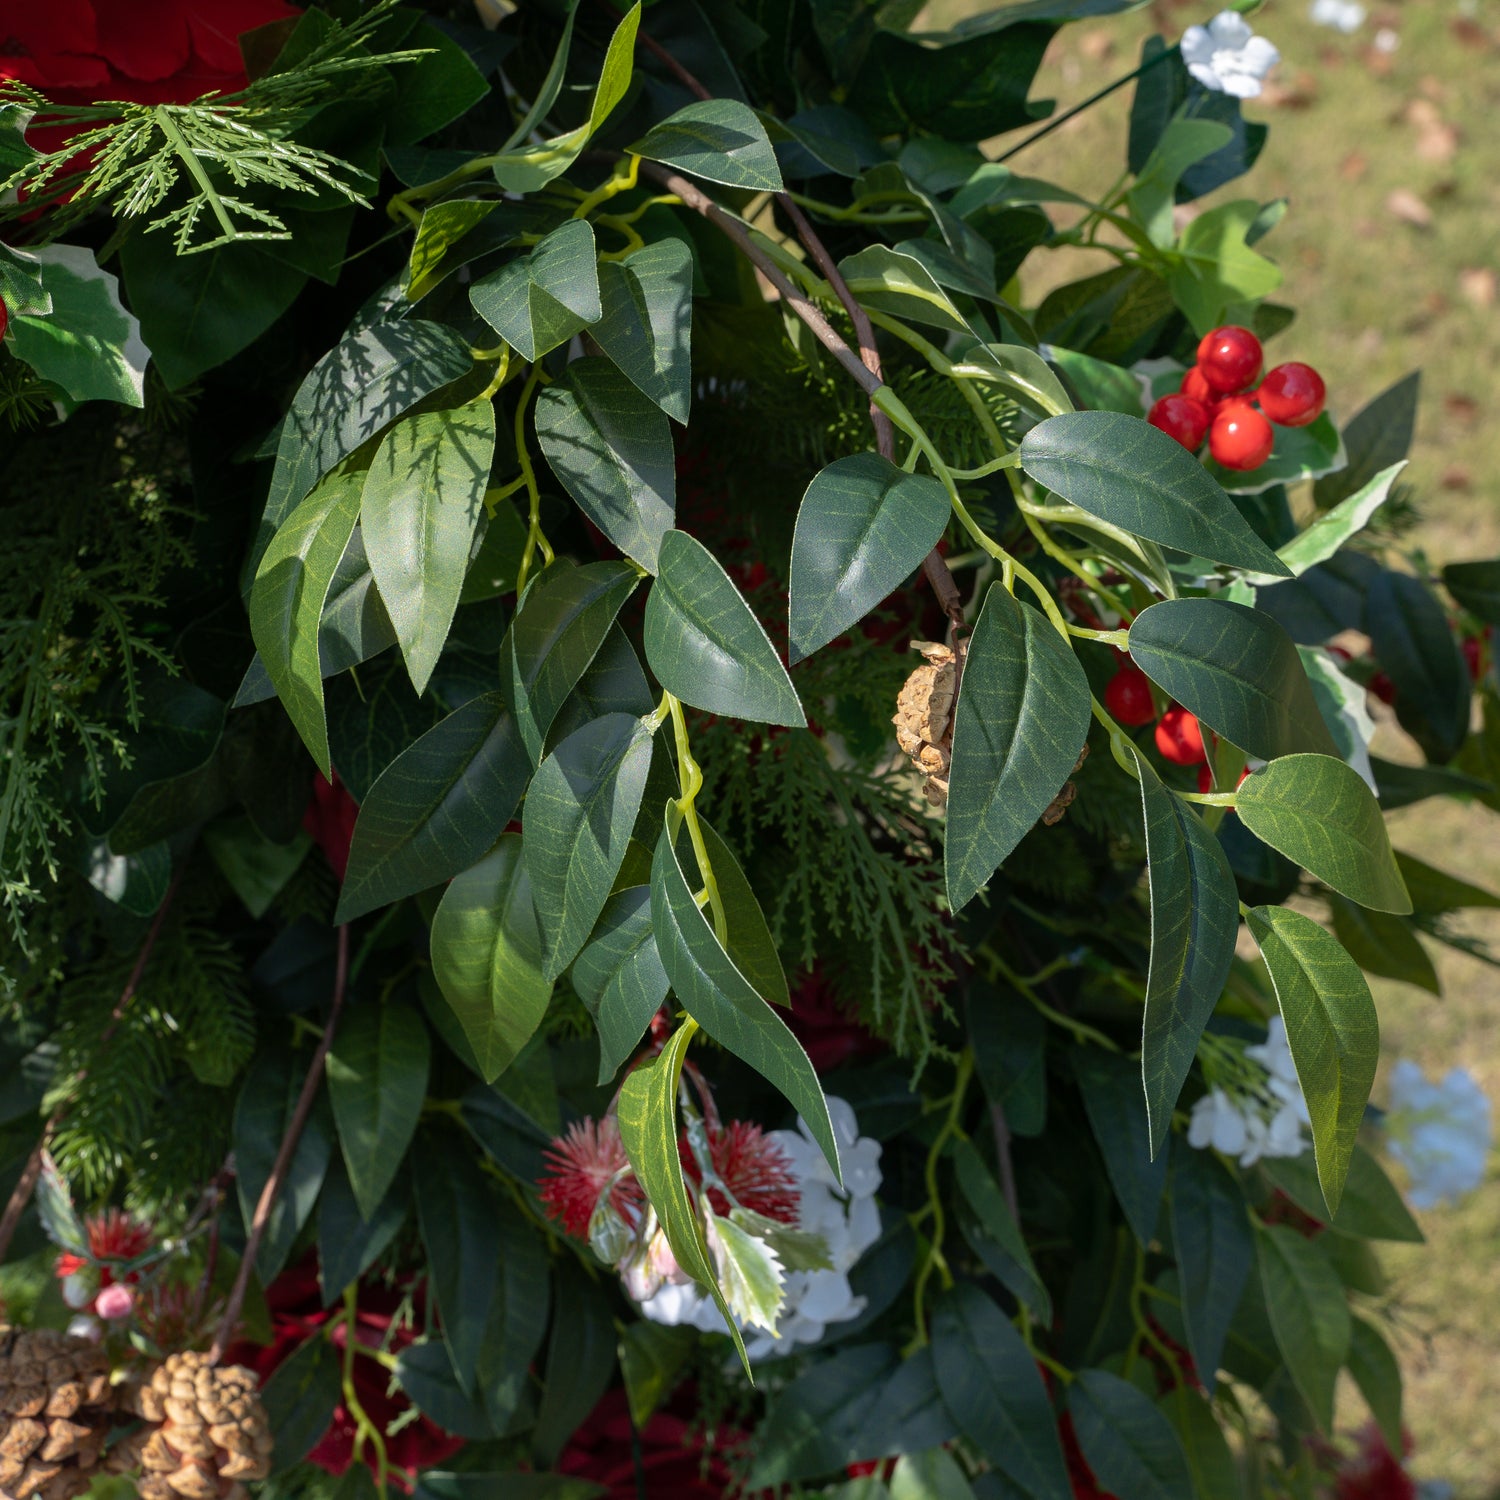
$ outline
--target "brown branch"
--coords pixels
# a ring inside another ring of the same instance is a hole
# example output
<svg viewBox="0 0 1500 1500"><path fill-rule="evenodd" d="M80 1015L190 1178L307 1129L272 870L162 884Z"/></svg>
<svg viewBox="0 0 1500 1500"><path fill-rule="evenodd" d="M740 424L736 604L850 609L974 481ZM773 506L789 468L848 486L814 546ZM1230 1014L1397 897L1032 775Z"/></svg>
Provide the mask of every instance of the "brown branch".
<svg viewBox="0 0 1500 1500"><path fill-rule="evenodd" d="M330 1013L272 1167L258 1199L238 1270L222 1319L209 1354L210 1363L218 1364L233 1336L248 1287L249 1278L273 1210L322 1081L324 1067L344 1001L349 963L349 933L347 924L339 925L335 979Z"/></svg>
<svg viewBox="0 0 1500 1500"><path fill-rule="evenodd" d="M1011 1149L1012 1135L1002 1105L994 1102L990 1111L992 1131L997 1151L997 1161L1003 1194L1012 1217L1019 1228L1019 1205Z"/></svg>

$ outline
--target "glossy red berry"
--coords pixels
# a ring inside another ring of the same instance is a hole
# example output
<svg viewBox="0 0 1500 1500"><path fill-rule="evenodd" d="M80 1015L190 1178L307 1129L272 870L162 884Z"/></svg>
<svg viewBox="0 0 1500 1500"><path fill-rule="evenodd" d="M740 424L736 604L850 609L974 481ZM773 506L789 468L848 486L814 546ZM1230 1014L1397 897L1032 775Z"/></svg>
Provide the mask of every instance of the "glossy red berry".
<svg viewBox="0 0 1500 1500"><path fill-rule="evenodd" d="M1132 663L1126 662L1106 686L1103 699L1106 710L1120 725L1127 727L1137 727L1149 722L1156 716L1149 680L1143 672Z"/></svg>
<svg viewBox="0 0 1500 1500"><path fill-rule="evenodd" d="M1202 402L1184 394L1169 394L1155 401L1148 415L1148 422L1176 440L1194 454L1201 448L1212 421L1212 411Z"/></svg>
<svg viewBox="0 0 1500 1500"><path fill-rule="evenodd" d="M1207 794L1213 790L1214 778L1212 770L1206 763L1200 767L1197 777L1197 789L1199 793Z"/></svg>
<svg viewBox="0 0 1500 1500"><path fill-rule="evenodd" d="M1156 725L1155 742L1158 750L1164 758L1176 764L1187 766L1196 765L1205 761L1206 756L1201 726L1193 714L1179 705L1172 705Z"/></svg>
<svg viewBox="0 0 1500 1500"><path fill-rule="evenodd" d="M1226 468L1241 471L1257 470L1272 455L1275 439L1274 431L1266 418L1245 400L1223 403L1213 420L1209 434L1209 449L1214 460Z"/></svg>
<svg viewBox="0 0 1500 1500"><path fill-rule="evenodd" d="M1252 331L1236 325L1228 325L1213 330L1202 338L1198 349L1197 362L1205 381L1214 392L1224 395L1245 391L1254 383L1261 370L1263 359L1262 345Z"/></svg>
<svg viewBox="0 0 1500 1500"><path fill-rule="evenodd" d="M1255 396L1261 409L1270 420L1284 426L1299 427L1313 422L1323 411L1326 395L1325 383L1316 370L1305 363L1289 362L1274 367L1265 375Z"/></svg>
<svg viewBox="0 0 1500 1500"><path fill-rule="evenodd" d="M1180 393L1199 401L1211 409L1219 398L1219 394L1210 387L1200 368L1196 364L1186 371L1180 385Z"/></svg>
<svg viewBox="0 0 1500 1500"><path fill-rule="evenodd" d="M1383 671L1376 671L1370 678L1367 685L1370 692L1383 703L1390 705L1394 703L1396 696L1395 686L1391 678Z"/></svg>

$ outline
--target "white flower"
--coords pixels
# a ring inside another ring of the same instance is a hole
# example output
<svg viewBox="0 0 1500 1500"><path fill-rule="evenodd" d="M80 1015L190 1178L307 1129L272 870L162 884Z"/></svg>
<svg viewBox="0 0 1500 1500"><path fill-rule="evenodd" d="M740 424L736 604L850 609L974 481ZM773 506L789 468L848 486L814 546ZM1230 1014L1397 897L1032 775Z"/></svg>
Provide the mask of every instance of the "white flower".
<svg viewBox="0 0 1500 1500"><path fill-rule="evenodd" d="M1248 23L1237 12L1226 10L1214 17L1207 26L1190 26L1180 40L1181 56L1191 75L1205 88L1243 99L1253 98L1261 93L1262 81L1279 60L1280 53L1268 40L1254 35Z"/></svg>
<svg viewBox="0 0 1500 1500"><path fill-rule="evenodd" d="M1214 1088L1194 1105L1191 1116L1188 1137L1189 1145L1197 1149L1211 1148L1225 1155L1237 1155L1247 1146L1248 1130L1246 1117L1222 1089Z"/></svg>
<svg viewBox="0 0 1500 1500"><path fill-rule="evenodd" d="M1265 1042L1245 1047L1243 1056L1264 1070L1264 1081L1259 1087L1232 1094L1216 1085L1195 1104L1189 1121L1188 1144L1198 1149L1211 1148L1225 1155L1237 1156L1241 1166L1248 1167L1263 1158L1299 1157L1308 1145L1302 1127L1311 1123L1306 1101L1301 1090L1281 1016L1272 1018Z"/></svg>
<svg viewBox="0 0 1500 1500"><path fill-rule="evenodd" d="M1366 8L1356 0L1313 0L1309 13L1314 23L1335 29L1347 35L1357 31L1366 17Z"/></svg>
<svg viewBox="0 0 1500 1500"><path fill-rule="evenodd" d="M1408 1199L1414 1207L1428 1210L1476 1188L1483 1179L1491 1137L1491 1109L1489 1100L1471 1074L1460 1068L1451 1069L1438 1084L1429 1081L1415 1062L1402 1059L1392 1070L1390 1081L1391 1107L1385 1118L1390 1155L1406 1169L1410 1180Z"/></svg>

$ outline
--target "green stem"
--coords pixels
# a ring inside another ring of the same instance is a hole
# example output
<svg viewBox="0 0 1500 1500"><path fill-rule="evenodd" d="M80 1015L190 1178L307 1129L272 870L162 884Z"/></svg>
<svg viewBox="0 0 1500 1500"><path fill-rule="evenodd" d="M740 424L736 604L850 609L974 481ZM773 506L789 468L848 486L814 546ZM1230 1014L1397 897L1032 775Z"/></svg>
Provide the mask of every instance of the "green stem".
<svg viewBox="0 0 1500 1500"><path fill-rule="evenodd" d="M345 1408L356 1423L353 1452L354 1460L359 1462L364 1443L368 1439L374 1449L377 1467L376 1486L382 1500L387 1496L389 1464L384 1434L367 1414L358 1397L353 1378L355 1352L370 1353L358 1345L356 1337L357 1315L357 1290L352 1283L344 1292L344 1329L345 1339L342 1374L342 1394Z"/></svg>
<svg viewBox="0 0 1500 1500"><path fill-rule="evenodd" d="M673 724L679 772L680 796L674 803L686 825L711 912L716 936L721 946L727 947L727 918L696 812L695 800L703 784L702 770L692 755L685 718L680 700L669 693L664 695Z"/></svg>
<svg viewBox="0 0 1500 1500"><path fill-rule="evenodd" d="M197 156L170 116L166 107L158 105L153 112L155 122L166 136L205 196L225 236L231 239L238 237L238 232L223 205L217 192Z"/></svg>
<svg viewBox="0 0 1500 1500"><path fill-rule="evenodd" d="M529 498L528 532L520 564L517 571L516 591L518 598L524 589L534 555L540 549L545 567L554 561L554 553L540 526L540 492L525 437L526 414L542 377L540 366L533 364L518 399L514 421L514 441L522 479Z"/></svg>
<svg viewBox="0 0 1500 1500"><path fill-rule="evenodd" d="M991 979L1001 978L1019 993L1047 1020L1071 1033L1077 1042L1096 1045L1116 1054L1122 1050L1112 1039L1095 1028L1066 1015L1049 1004L1037 992L1037 987L1055 974L1071 967L1069 960L1059 957L1029 978L1016 973L991 946L984 944L975 949L976 956L988 966Z"/></svg>
<svg viewBox="0 0 1500 1500"><path fill-rule="evenodd" d="M928 1207L932 1221L927 1247L913 1287L915 1332L914 1347L920 1347L928 1342L925 1302L927 1285L934 1270L938 1272L945 1288L953 1286L953 1277L942 1251L946 1230L946 1222L937 1177L939 1162L950 1140L963 1137L959 1123L974 1065L973 1049L966 1047L959 1057L953 1092L950 1097L947 1115L928 1152L924 1173Z"/></svg>

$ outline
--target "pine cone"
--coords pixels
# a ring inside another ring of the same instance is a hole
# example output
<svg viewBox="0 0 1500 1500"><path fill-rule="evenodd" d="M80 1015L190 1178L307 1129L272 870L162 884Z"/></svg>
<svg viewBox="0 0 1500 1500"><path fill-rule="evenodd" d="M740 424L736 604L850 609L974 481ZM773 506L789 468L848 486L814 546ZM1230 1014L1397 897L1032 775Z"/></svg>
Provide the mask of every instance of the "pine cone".
<svg viewBox="0 0 1500 1500"><path fill-rule="evenodd" d="M112 1469L140 1467L139 1492L143 1500L243 1500L247 1493L240 1481L264 1479L269 1473L273 1442L267 1417L258 1395L256 1375L242 1367L214 1367L203 1353L189 1351L171 1355L133 1395L133 1406L150 1426L111 1454Z"/></svg>
<svg viewBox="0 0 1500 1500"><path fill-rule="evenodd" d="M941 643L913 642L912 647L922 653L925 663L913 670L898 695L897 711L892 719L900 748L925 777L924 792L929 802L936 807L946 806L952 735L952 710L958 686L958 672L964 647L961 642L956 652Z"/></svg>
<svg viewBox="0 0 1500 1500"><path fill-rule="evenodd" d="M48 1329L20 1330L0 1325L0 1500L70 1500L88 1490L110 1428L114 1399L108 1358L100 1348L86 1340Z"/></svg>

